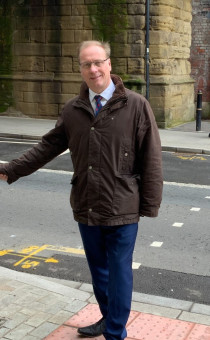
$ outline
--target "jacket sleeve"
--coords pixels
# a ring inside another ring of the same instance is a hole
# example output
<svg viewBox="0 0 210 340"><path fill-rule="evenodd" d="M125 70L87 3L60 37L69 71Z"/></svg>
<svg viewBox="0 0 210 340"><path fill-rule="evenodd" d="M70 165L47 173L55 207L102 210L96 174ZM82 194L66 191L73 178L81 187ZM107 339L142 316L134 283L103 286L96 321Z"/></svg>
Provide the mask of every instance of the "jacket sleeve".
<svg viewBox="0 0 210 340"><path fill-rule="evenodd" d="M0 164L0 173L6 174L8 177L8 184L13 183L21 177L26 176L31 174L43 166L57 156L63 152L68 148L68 143L67 138L65 132L63 121L61 115L58 119L54 129L50 130L48 133L43 136L40 143L29 150L20 157L6 164Z"/></svg>
<svg viewBox="0 0 210 340"><path fill-rule="evenodd" d="M156 217L158 214L158 212L162 198L163 181L162 168L162 160L161 145L159 133L153 112L148 102L145 100L143 104L141 115L138 125L137 139L138 141L138 155L141 181L140 188L140 215L151 217Z"/></svg>

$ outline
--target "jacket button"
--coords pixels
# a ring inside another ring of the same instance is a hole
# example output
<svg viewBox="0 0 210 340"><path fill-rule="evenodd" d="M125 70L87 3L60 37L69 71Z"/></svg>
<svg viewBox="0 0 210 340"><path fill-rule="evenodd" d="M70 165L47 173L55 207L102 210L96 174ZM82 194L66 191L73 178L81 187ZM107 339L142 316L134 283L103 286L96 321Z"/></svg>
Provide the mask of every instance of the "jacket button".
<svg viewBox="0 0 210 340"><path fill-rule="evenodd" d="M89 212L92 212L92 208L91 209L90 207Z"/></svg>
<svg viewBox="0 0 210 340"><path fill-rule="evenodd" d="M94 130L96 129L93 127L91 127L92 132Z"/></svg>
<svg viewBox="0 0 210 340"><path fill-rule="evenodd" d="M92 168L92 166L89 166L89 170L93 169Z"/></svg>
<svg viewBox="0 0 210 340"><path fill-rule="evenodd" d="M126 158L128 155L127 151L125 154Z"/></svg>

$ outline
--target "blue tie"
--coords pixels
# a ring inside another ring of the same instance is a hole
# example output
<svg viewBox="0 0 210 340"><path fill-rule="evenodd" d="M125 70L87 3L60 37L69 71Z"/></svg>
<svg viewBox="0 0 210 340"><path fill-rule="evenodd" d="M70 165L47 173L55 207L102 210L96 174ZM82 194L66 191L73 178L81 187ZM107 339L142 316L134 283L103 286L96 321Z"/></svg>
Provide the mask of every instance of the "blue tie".
<svg viewBox="0 0 210 340"><path fill-rule="evenodd" d="M102 104L101 101L103 97L99 95L97 95L93 98L96 100L96 108L95 113L96 117L97 115L101 109L102 108Z"/></svg>

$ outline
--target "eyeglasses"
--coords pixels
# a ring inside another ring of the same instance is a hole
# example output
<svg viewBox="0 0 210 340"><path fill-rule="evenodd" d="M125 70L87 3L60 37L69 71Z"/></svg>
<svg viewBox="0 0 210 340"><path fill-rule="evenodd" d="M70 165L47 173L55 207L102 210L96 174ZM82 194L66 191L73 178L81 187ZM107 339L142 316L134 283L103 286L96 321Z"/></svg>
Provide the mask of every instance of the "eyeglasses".
<svg viewBox="0 0 210 340"><path fill-rule="evenodd" d="M109 59L109 57L104 60L97 60L90 62L86 62L80 63L80 67L83 69L90 69L92 64L97 67L102 67L105 61Z"/></svg>

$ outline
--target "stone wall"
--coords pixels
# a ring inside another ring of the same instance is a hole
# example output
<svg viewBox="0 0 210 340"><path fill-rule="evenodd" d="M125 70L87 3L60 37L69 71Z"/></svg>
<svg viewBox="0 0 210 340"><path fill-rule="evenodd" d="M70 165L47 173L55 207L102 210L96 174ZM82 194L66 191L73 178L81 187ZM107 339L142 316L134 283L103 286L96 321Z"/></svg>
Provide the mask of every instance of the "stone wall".
<svg viewBox="0 0 210 340"><path fill-rule="evenodd" d="M210 118L210 57L210 38L209 40L210 32L210 4L209 0L193 0L192 3L193 6L192 33L191 57L192 75L195 81L195 99L197 98L197 94L198 90L202 90L203 107L202 118Z"/></svg>
<svg viewBox="0 0 210 340"><path fill-rule="evenodd" d="M90 14L97 10L97 0L30 0L30 5L19 8L14 8L11 15L13 23L13 46L12 75L0 75L1 83L12 81L13 87L12 97L14 101L13 106L25 115L42 118L49 117L55 118L65 102L76 95L79 91L81 80L77 58L77 48L79 43L84 40L97 38L97 28L91 23ZM166 127L184 121L191 120L194 116L194 84L190 76L191 69L189 61L191 38L191 0L151 0L150 35L150 101L160 127ZM120 74L127 86L145 95L145 65L144 61L145 53L145 0L128 0L122 2L122 15L126 17L126 28L120 32L111 37L113 72Z"/></svg>
<svg viewBox="0 0 210 340"><path fill-rule="evenodd" d="M191 24L192 14L191 1L187 0L153 0L151 7L150 58L151 56L150 71L150 75L151 90L150 101L160 126L164 127L181 123L181 122L191 120L194 116L194 98L193 81L190 76L191 66L189 61L191 40Z"/></svg>

